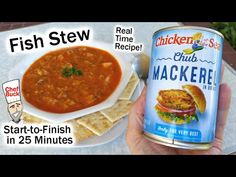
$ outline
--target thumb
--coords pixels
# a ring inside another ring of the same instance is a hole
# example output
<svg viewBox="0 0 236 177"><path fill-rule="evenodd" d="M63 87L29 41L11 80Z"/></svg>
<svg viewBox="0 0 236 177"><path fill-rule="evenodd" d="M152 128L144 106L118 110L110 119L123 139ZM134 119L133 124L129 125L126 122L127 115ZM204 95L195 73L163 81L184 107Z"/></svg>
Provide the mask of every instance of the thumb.
<svg viewBox="0 0 236 177"><path fill-rule="evenodd" d="M227 118L230 106L231 96L231 91L230 87L226 84L221 84L220 86L220 90L218 110L217 121L216 134L216 138L220 140L224 139L223 138L223 134Z"/></svg>
<svg viewBox="0 0 236 177"><path fill-rule="evenodd" d="M143 130L143 120L145 104L146 94L146 88L145 86L141 94L137 100L135 101L130 110L128 118L128 129L127 131L132 131L132 134L142 134ZM130 132L126 132L128 133Z"/></svg>

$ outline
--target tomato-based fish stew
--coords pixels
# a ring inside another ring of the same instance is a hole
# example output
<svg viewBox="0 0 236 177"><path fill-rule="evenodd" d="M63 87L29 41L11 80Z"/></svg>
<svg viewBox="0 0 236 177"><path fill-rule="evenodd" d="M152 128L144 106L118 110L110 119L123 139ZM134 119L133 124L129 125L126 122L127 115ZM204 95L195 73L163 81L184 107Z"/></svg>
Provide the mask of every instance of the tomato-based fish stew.
<svg viewBox="0 0 236 177"><path fill-rule="evenodd" d="M120 66L116 58L106 51L96 48L85 46L72 47L64 48L49 52L38 59L28 68L23 77L22 82L22 90L24 98L32 105L42 110L55 113L65 113L80 110L100 103L107 99L114 91L118 85L121 79L122 73Z"/></svg>

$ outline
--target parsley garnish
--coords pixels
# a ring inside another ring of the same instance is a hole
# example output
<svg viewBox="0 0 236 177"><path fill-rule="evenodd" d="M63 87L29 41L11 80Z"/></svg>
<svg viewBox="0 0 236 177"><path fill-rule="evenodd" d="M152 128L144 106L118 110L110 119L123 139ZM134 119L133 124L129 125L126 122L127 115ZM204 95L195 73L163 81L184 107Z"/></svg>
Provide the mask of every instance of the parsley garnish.
<svg viewBox="0 0 236 177"><path fill-rule="evenodd" d="M76 67L70 67L72 68L65 67L64 69L63 67L62 74L63 76L69 78L67 77L72 77L70 76L75 75L79 76L83 75L82 71L75 68Z"/></svg>

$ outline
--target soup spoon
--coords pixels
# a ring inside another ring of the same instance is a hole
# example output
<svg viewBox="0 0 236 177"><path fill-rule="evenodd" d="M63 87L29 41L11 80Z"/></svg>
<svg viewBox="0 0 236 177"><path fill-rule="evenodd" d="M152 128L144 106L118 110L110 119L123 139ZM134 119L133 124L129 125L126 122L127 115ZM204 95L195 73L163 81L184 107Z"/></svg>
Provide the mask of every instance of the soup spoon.
<svg viewBox="0 0 236 177"><path fill-rule="evenodd" d="M149 56L143 53L139 53L141 54L136 54L133 61L132 62L132 66L134 70L137 74L140 79L144 80L145 84L147 81L149 68L150 58Z"/></svg>

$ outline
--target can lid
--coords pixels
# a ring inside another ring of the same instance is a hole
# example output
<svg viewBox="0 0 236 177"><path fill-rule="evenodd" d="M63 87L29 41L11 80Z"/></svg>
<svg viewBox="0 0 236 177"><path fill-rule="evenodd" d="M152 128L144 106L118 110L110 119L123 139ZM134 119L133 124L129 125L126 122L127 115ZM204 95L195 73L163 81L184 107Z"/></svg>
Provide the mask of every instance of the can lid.
<svg viewBox="0 0 236 177"><path fill-rule="evenodd" d="M169 26L171 27L166 27L158 30L155 32L154 32L153 36L162 31L172 30L177 29L193 29L206 31L214 33L218 35L222 38L224 39L224 38L223 34L216 30L209 28L197 26Z"/></svg>

